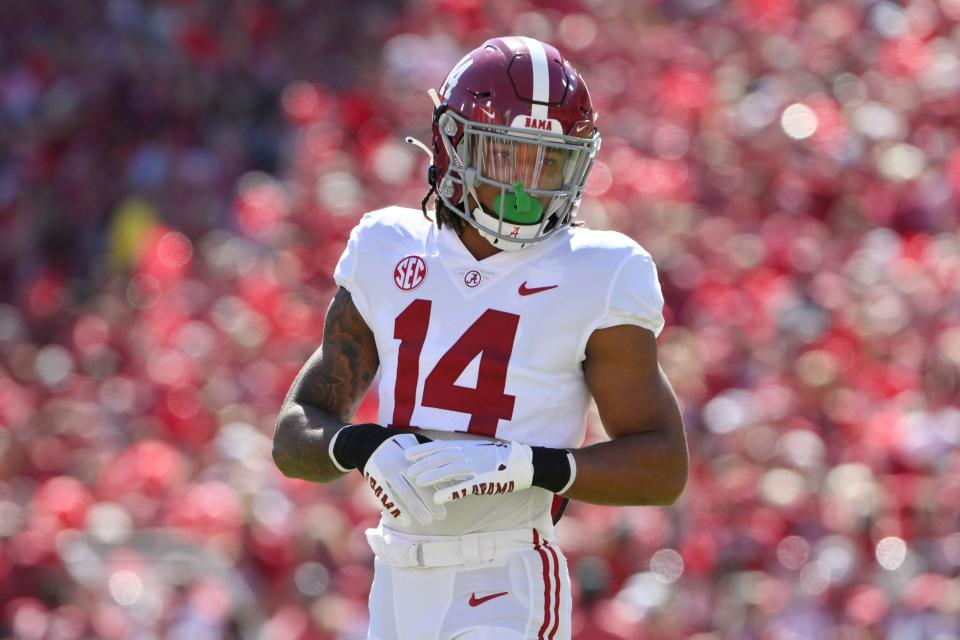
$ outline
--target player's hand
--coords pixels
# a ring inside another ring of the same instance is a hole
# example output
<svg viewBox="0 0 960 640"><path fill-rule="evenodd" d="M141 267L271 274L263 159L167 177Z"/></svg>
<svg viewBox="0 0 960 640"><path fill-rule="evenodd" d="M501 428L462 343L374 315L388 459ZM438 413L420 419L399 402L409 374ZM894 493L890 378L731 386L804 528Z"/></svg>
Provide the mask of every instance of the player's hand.
<svg viewBox="0 0 960 640"><path fill-rule="evenodd" d="M437 506L473 495L501 495L527 489L532 486L534 472L532 447L516 442L489 441L483 440L446 440L426 443L408 448L405 452L406 459L412 462L405 475L419 488L434 488L432 500Z"/></svg>
<svg viewBox="0 0 960 640"><path fill-rule="evenodd" d="M408 433L393 436L385 440L374 451L363 468L363 475L388 521L392 521L404 528L412 524L411 516L424 527L446 517L446 510L442 503L434 502L434 487L427 488L419 486L409 480L406 473L411 465L405 455L406 451L418 445L418 437ZM459 480L468 476L450 476Z"/></svg>

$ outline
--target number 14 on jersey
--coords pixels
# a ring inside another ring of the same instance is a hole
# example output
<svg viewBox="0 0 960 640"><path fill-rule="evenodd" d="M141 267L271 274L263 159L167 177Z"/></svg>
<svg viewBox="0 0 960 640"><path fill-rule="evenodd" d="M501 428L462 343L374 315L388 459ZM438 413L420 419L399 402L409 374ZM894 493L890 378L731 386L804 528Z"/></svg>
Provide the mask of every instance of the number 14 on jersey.
<svg viewBox="0 0 960 640"><path fill-rule="evenodd" d="M469 414L468 432L491 437L495 436L499 420L511 420L516 397L505 393L507 371L519 322L518 315L497 310L489 309L482 313L448 349L425 378L421 405ZM430 300L416 299L397 316L394 327L394 338L400 341L395 391L395 405L391 427L410 427L420 373L420 356L428 335L432 305ZM479 354L480 358L476 387L472 388L455 384L460 375Z"/></svg>

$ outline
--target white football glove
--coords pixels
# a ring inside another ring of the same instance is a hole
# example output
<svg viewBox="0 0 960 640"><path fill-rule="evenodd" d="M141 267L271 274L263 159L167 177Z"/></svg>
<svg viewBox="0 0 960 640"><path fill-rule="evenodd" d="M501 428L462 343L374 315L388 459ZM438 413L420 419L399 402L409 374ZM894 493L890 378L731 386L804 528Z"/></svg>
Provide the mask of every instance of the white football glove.
<svg viewBox="0 0 960 640"><path fill-rule="evenodd" d="M446 517L446 508L433 499L434 487L428 488L418 486L410 481L405 473L411 465L404 453L419 443L416 437L410 433L394 436L384 441L369 458L364 468L364 476L386 517L387 522L392 521L404 528L412 524L411 514L421 525L425 526ZM456 475L449 475L449 481L458 481L468 477L468 474Z"/></svg>
<svg viewBox="0 0 960 640"><path fill-rule="evenodd" d="M422 488L432 487L435 491L432 500L434 504L440 505L472 495L501 495L531 488L533 479L532 447L521 443L486 440L437 440L407 448L405 452L406 459L413 462L405 473L415 486Z"/></svg>

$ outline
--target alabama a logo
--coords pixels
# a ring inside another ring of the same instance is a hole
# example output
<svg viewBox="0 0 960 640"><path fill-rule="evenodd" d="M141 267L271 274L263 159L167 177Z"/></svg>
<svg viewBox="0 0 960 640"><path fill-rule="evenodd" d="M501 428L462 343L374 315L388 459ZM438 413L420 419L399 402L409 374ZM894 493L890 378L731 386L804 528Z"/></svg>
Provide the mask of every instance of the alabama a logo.
<svg viewBox="0 0 960 640"><path fill-rule="evenodd" d="M394 271L394 281L397 287L405 291L413 290L419 286L424 280L426 273L426 265L424 260L419 256L414 255L405 257L398 262Z"/></svg>

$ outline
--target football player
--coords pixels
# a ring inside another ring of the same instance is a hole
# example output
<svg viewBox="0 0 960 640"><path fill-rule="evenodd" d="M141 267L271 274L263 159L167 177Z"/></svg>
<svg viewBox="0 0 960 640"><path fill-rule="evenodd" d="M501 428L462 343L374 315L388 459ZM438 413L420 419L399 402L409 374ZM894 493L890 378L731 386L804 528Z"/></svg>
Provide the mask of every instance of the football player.
<svg viewBox="0 0 960 640"><path fill-rule="evenodd" d="M527 37L501 37L486 42L455 65L433 98L433 134L428 193L419 210L391 206L365 215L353 232L333 275L339 287L327 313L322 343L297 376L282 407L274 440L274 460L285 475L325 483L358 469L383 510L380 527L366 531L375 559L369 639L452 639L570 638L571 592L565 557L555 542L554 525L567 499L610 505L671 505L687 481L687 449L677 400L657 361L656 337L663 327L662 297L652 257L632 239L616 232L592 230L573 224L588 175L600 145L595 112L584 80L554 47ZM379 368L379 424L353 424L349 422ZM581 448L591 395L610 440Z"/></svg>

